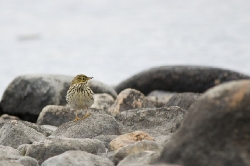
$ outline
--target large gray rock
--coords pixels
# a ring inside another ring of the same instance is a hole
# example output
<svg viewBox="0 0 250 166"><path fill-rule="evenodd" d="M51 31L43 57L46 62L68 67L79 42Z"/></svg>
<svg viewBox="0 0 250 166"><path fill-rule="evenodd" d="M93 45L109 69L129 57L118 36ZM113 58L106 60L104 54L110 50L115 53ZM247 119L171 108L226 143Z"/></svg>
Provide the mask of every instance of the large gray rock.
<svg viewBox="0 0 250 166"><path fill-rule="evenodd" d="M0 145L0 156L4 155L8 155L6 156L11 155L20 155L19 151L18 150L11 147L7 146Z"/></svg>
<svg viewBox="0 0 250 166"><path fill-rule="evenodd" d="M42 141L33 143L32 145L27 148L25 155L28 156L35 158L39 163L40 164L49 158L60 154L70 150L80 150L85 151L89 153L96 154L105 152L105 148L104 144L100 141L95 139L86 139L66 138L59 138L53 137L55 138L49 138L45 139Z"/></svg>
<svg viewBox="0 0 250 166"><path fill-rule="evenodd" d="M9 85L5 91L2 98L1 103L2 108L4 113L9 113L7 114L15 115L24 120L32 121L36 123L37 117L43 108L48 105L66 105L66 101L65 97L68 89L73 78L73 76L55 75L51 75L41 74L39 75L24 75L16 77ZM114 89L100 82L95 80L90 80L89 84L94 93L107 93L115 97L117 95Z"/></svg>
<svg viewBox="0 0 250 166"><path fill-rule="evenodd" d="M68 151L56 156L52 157L48 159L42 163L42 166L51 166L55 165L66 166L114 166L114 164L107 158L99 156L82 151L78 151Z"/></svg>
<svg viewBox="0 0 250 166"><path fill-rule="evenodd" d="M186 111L180 108L176 107L166 108L168 107L163 107L161 108L144 108L131 110L122 112L117 118L117 122L118 120L122 125L123 123L122 133L126 133L138 130L146 132L150 134L156 141L156 142L161 143L166 139L168 138L168 136L176 131L182 122Z"/></svg>
<svg viewBox="0 0 250 166"><path fill-rule="evenodd" d="M0 155L0 166L38 166L38 162L33 158L27 156L11 155Z"/></svg>
<svg viewBox="0 0 250 166"><path fill-rule="evenodd" d="M210 88L221 83L233 80L245 79L249 79L250 77L246 75L232 71L218 68L207 67L197 66L162 66L160 67L155 67L137 74L127 79L116 86L115 88L118 94L124 89L131 88L136 89L140 91L146 95L150 92L154 90L161 90L177 92L194 92L201 93Z"/></svg>
<svg viewBox="0 0 250 166"><path fill-rule="evenodd" d="M4 124L4 125L0 130L0 145L10 146L14 148L17 148L19 145L24 144L30 144L36 141L39 141L46 137L45 136L34 129L25 125L22 121L12 120L8 122Z"/></svg>
<svg viewBox="0 0 250 166"><path fill-rule="evenodd" d="M117 150L111 158L111 159L115 164L116 165L122 160L126 157L128 156L137 154L143 152L147 151L151 151L160 152L162 149L162 147L153 141L147 141L143 140L145 141L140 141L134 144L128 145Z"/></svg>
<svg viewBox="0 0 250 166"><path fill-rule="evenodd" d="M85 119L74 122L72 121L65 123L57 128L57 130L50 136L56 136L72 138L91 138L95 137L99 135L119 135L121 134L120 130L120 126L117 122L111 115L107 115L106 113L99 113L95 112L97 113L92 113L90 116Z"/></svg>
<svg viewBox="0 0 250 166"><path fill-rule="evenodd" d="M153 108L155 107L154 104L149 101L142 93L137 90L133 89L126 89L119 93L119 94L116 99L114 104L109 108L108 112L109 112L114 116L118 115L119 114L123 111L124 111L137 108Z"/></svg>
<svg viewBox="0 0 250 166"><path fill-rule="evenodd" d="M209 166L213 165L242 166L250 166L250 152L249 154L250 146L249 142L250 130L250 108L249 104L250 98L250 80L243 80L241 81L234 81L220 85L209 90L204 94L189 108L189 112L178 131L172 137L165 147L163 152L161 155L159 162L182 164L186 166Z"/></svg>

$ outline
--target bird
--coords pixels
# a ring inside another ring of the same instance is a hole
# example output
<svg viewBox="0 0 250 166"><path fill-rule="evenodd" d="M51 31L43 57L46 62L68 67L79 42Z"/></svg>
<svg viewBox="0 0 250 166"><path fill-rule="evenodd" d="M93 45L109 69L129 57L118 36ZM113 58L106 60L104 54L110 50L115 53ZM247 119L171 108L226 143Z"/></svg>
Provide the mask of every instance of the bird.
<svg viewBox="0 0 250 166"><path fill-rule="evenodd" d="M75 110L76 110L74 122L79 121L77 120L88 118L86 117L90 116L90 113L88 113L88 108L92 106L94 102L94 94L93 92L88 85L88 81L94 77L87 77L87 76L83 74L78 74L80 75L75 76L71 83L69 88L67 92L66 99L67 102L70 107L71 108ZM81 118L78 117L78 111L80 110L84 110L86 111L85 115Z"/></svg>

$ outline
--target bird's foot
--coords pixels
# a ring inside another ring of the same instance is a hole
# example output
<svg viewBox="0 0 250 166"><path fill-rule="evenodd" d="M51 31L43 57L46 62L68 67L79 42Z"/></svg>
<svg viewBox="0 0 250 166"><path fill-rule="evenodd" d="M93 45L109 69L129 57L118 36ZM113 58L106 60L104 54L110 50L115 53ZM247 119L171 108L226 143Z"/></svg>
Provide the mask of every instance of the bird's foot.
<svg viewBox="0 0 250 166"><path fill-rule="evenodd" d="M74 120L75 123L76 121L80 120L79 116L78 118L77 116Z"/></svg>
<svg viewBox="0 0 250 166"><path fill-rule="evenodd" d="M88 113L86 114L84 114L86 115L81 118L84 119L90 116L92 114Z"/></svg>

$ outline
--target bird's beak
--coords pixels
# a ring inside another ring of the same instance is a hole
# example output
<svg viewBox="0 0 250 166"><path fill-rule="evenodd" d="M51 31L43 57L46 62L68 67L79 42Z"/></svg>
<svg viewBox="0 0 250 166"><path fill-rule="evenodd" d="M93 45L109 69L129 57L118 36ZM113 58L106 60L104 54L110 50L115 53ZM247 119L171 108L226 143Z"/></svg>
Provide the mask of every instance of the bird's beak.
<svg viewBox="0 0 250 166"><path fill-rule="evenodd" d="M88 77L89 80L93 78L94 77Z"/></svg>

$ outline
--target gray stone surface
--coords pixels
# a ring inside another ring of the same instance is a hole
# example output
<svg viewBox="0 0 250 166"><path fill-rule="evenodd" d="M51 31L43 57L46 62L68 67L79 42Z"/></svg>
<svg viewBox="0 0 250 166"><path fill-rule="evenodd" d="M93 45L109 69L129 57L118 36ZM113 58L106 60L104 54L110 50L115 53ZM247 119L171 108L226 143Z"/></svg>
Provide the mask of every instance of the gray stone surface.
<svg viewBox="0 0 250 166"><path fill-rule="evenodd" d="M42 141L33 143L32 145L27 148L25 155L28 156L35 158L39 163L40 164L42 163L49 158L63 153L70 150L80 150L85 151L89 153L96 154L105 152L105 148L104 144L100 141L95 139L86 139L66 138L47 138Z"/></svg>
<svg viewBox="0 0 250 166"><path fill-rule="evenodd" d="M116 99L114 104L109 108L108 112L112 114L114 116L118 115L122 112L128 110L138 108L153 108L155 107L154 104L149 101L140 91L133 89L126 89L119 93L119 94Z"/></svg>
<svg viewBox="0 0 250 166"><path fill-rule="evenodd" d="M164 107L171 97L175 94L177 93L171 92L156 90L155 90L151 92L146 96L157 108Z"/></svg>
<svg viewBox="0 0 250 166"><path fill-rule="evenodd" d="M13 116L6 114L4 114L0 116L0 129L4 124L5 123L11 120L19 120L19 118L15 116Z"/></svg>
<svg viewBox="0 0 250 166"><path fill-rule="evenodd" d="M183 109L188 110L188 109L191 105L193 103L199 98L200 94L198 93L193 93L188 92L184 93L178 93L173 95L165 105L165 107L178 106L182 108Z"/></svg>
<svg viewBox="0 0 250 166"><path fill-rule="evenodd" d="M39 141L46 137L42 134L38 132L34 129L26 125L21 121L13 120L12 120L8 122L4 124L4 125L0 130L0 145L11 146L11 147L16 148L20 145L23 144L30 144L36 141Z"/></svg>
<svg viewBox="0 0 250 166"><path fill-rule="evenodd" d="M144 108L125 111L123 112L116 118L119 123L123 124L122 133L126 133L138 130L146 132L150 134L156 141L156 142L160 143L164 142L164 140L170 136L167 135L174 133L179 127L180 126L187 111L184 110L176 107L166 108L168 107L164 107L160 108Z"/></svg>
<svg viewBox="0 0 250 166"><path fill-rule="evenodd" d="M132 155L133 155L146 151L153 151L160 152L162 150L162 146L153 141L147 141L143 140L145 141L140 141L134 144L129 145L121 148L115 152L113 156L110 157L110 158L115 164L116 165L122 160L126 157Z"/></svg>
<svg viewBox="0 0 250 166"><path fill-rule="evenodd" d="M105 114L107 113L99 113L95 112L97 113L92 113L90 116L85 119L74 122L72 121L65 123L57 128L57 130L50 136L56 136L72 138L92 138L101 135L118 135L121 133L120 130L120 126L118 122L110 115Z"/></svg>
<svg viewBox="0 0 250 166"><path fill-rule="evenodd" d="M116 135L99 135L95 137L92 138L95 139L99 140L103 142L106 148L109 148L109 143L118 136Z"/></svg>
<svg viewBox="0 0 250 166"><path fill-rule="evenodd" d="M104 93L100 94L94 94L94 103L91 107L91 108L100 109L106 110L111 107L111 106L114 102L114 98L111 95Z"/></svg>
<svg viewBox="0 0 250 166"><path fill-rule="evenodd" d="M65 97L68 89L73 78L73 76L58 75L40 74L34 75L24 75L16 77L9 85L5 91L2 98L1 103L2 108L4 113L9 113L7 114L15 115L24 120L36 122L37 118L39 114L45 106L50 105L67 105ZM106 93L111 95L115 98L117 95L115 90L111 87L100 82L95 80L88 81L90 87L94 93Z"/></svg>
<svg viewBox="0 0 250 166"><path fill-rule="evenodd" d="M0 155L0 166L39 166L37 161L33 158L27 156L11 155Z"/></svg>
<svg viewBox="0 0 250 166"><path fill-rule="evenodd" d="M159 161L159 162L182 164L188 166L201 166L199 165L207 166L216 165L239 166L249 166L250 162L250 156L249 152L250 146L249 142L250 130L250 109L249 105L250 97L250 80L243 80L241 81L234 81L220 85L209 90L205 93L189 108L189 112L178 131L177 131L166 145Z"/></svg>
<svg viewBox="0 0 250 166"><path fill-rule="evenodd" d="M4 155L8 156L9 155L20 155L19 151L18 150L13 148L9 146L6 146L0 145L0 156Z"/></svg>
<svg viewBox="0 0 250 166"><path fill-rule="evenodd" d="M68 151L61 154L50 158L43 162L41 166L54 166L58 165L63 166L114 166L114 164L107 158L99 156L82 151Z"/></svg>
<svg viewBox="0 0 250 166"><path fill-rule="evenodd" d="M116 86L115 88L118 94L124 89L131 88L136 89L140 91L146 95L154 90L161 90L177 92L196 92L201 93L210 88L221 83L233 80L245 79L249 79L250 77L246 75L232 71L219 68L208 67L196 66L160 66L162 67L157 67L146 70L135 75L125 80Z"/></svg>

